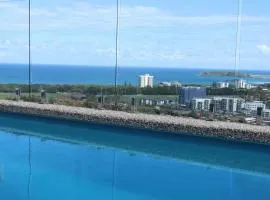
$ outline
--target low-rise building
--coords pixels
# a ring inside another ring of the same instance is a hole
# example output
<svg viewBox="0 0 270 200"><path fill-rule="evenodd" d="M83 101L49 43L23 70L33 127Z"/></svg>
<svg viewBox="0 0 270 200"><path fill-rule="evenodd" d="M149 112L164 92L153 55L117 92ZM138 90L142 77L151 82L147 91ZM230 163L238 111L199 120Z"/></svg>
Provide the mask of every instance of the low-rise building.
<svg viewBox="0 0 270 200"><path fill-rule="evenodd" d="M243 109L248 110L256 110L257 112L257 108L262 107L264 110L266 107L266 105L261 101L248 101L250 102L245 102L243 105Z"/></svg>
<svg viewBox="0 0 270 200"><path fill-rule="evenodd" d="M159 105L171 105L175 104L175 101L164 99L166 100L162 100L148 99L140 99L139 101L139 105L146 105L150 106Z"/></svg>
<svg viewBox="0 0 270 200"><path fill-rule="evenodd" d="M270 121L270 109L263 109L262 112L262 119L266 121ZM246 110L244 111L246 115L250 118L256 118L258 113L257 114L257 110Z"/></svg>
<svg viewBox="0 0 270 200"><path fill-rule="evenodd" d="M241 79L236 79L232 80L229 84L229 87L232 87L238 89L249 89L256 88L256 86L249 83L245 80Z"/></svg>
<svg viewBox="0 0 270 200"><path fill-rule="evenodd" d="M229 88L244 89L249 89L256 88L256 86L249 83L245 80L241 79L233 79L233 80L221 82L216 82L214 83L214 87L221 89L222 88L227 88L231 87Z"/></svg>
<svg viewBox="0 0 270 200"><path fill-rule="evenodd" d="M240 79L235 79L231 81L231 86L237 89L245 89L247 84L246 80Z"/></svg>
<svg viewBox="0 0 270 200"><path fill-rule="evenodd" d="M208 98L194 98L192 101L191 105L193 110L209 110L210 108L210 106L212 99Z"/></svg>
<svg viewBox="0 0 270 200"><path fill-rule="evenodd" d="M212 98L212 102L214 105L214 109L217 113L219 111L228 112L240 112L242 105L244 101L244 99L236 97L222 97L217 96Z"/></svg>
<svg viewBox="0 0 270 200"><path fill-rule="evenodd" d="M263 119L267 121L270 121L270 109L264 109L262 113Z"/></svg>
<svg viewBox="0 0 270 200"><path fill-rule="evenodd" d="M216 85L217 88L228 88L229 86L229 82L217 82Z"/></svg>
<svg viewBox="0 0 270 200"><path fill-rule="evenodd" d="M167 81L163 81L165 82L160 82L159 85L161 87L171 87L172 86L177 87L181 87L181 83L177 81L173 81L169 82Z"/></svg>
<svg viewBox="0 0 270 200"><path fill-rule="evenodd" d="M171 82L160 82L159 85L161 87L168 87L172 86Z"/></svg>
<svg viewBox="0 0 270 200"><path fill-rule="evenodd" d="M171 86L181 87L181 83L178 81L172 81L171 84Z"/></svg>
<svg viewBox="0 0 270 200"><path fill-rule="evenodd" d="M256 85L253 85L249 83L246 84L246 89L251 89L256 88Z"/></svg>
<svg viewBox="0 0 270 200"><path fill-rule="evenodd" d="M213 104L214 106L214 111L217 112L221 112L219 111L226 112L240 112L242 105L242 103L245 101L241 98L235 97L223 97L215 96L217 97L205 98L193 98L192 103L192 109L197 110L203 110L208 111L210 108L210 104Z"/></svg>

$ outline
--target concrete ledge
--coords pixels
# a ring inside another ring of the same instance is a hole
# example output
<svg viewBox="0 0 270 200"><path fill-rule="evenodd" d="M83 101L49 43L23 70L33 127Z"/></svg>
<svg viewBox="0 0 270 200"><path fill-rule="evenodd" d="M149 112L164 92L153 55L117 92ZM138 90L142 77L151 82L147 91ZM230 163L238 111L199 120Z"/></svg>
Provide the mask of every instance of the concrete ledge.
<svg viewBox="0 0 270 200"><path fill-rule="evenodd" d="M225 122L213 122L188 118L142 114L136 114L117 111L99 110L66 106L61 105L41 104L25 102L20 102L0 100L0 112L7 112L27 114L50 117L56 117L62 119L71 119L96 123L120 126L125 127L136 128L168 132L176 134L187 134L195 136L200 136L216 138L235 141L264 144L270 144L270 127L264 126L258 126L245 124Z"/></svg>

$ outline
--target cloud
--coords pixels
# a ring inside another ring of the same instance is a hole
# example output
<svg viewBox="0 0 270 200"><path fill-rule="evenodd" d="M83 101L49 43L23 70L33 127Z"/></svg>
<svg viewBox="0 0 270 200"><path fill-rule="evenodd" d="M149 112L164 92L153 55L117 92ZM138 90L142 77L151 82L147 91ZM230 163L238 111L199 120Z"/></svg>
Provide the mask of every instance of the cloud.
<svg viewBox="0 0 270 200"><path fill-rule="evenodd" d="M5 40L0 40L0 49L4 49L8 48L11 44L11 41L8 39L3 39Z"/></svg>
<svg viewBox="0 0 270 200"><path fill-rule="evenodd" d="M178 65L185 61L185 65L197 63L226 63L234 57L235 37L237 17L234 11L220 15L214 14L209 11L208 15L202 15L199 11L191 15L183 15L181 11L175 12L155 5L151 6L131 4L127 1L120 7L120 49L119 53L121 64L128 65L165 65ZM33 60L39 63L51 61L52 55L56 55L54 62L67 62L67 57L71 60L76 56L77 61L85 64L94 63L113 63L115 55L115 42L116 6L105 2L96 4L85 1L72 1L51 1L42 5L33 1L31 14L32 42ZM27 55L28 12L27 1L12 1L0 4L0 32L1 36L0 49L8 52L9 59L13 59L10 55L19 57L20 51ZM244 37L249 39L243 42L252 44L247 45L255 61L257 54L254 46L261 43L255 40L259 37L262 41L267 41L267 34L264 40L259 35L264 34L263 28L270 26L270 16L263 16L243 15ZM258 45L257 47L263 54L269 54L269 45ZM256 34L250 35L253 30L257 30ZM256 25L256 29L252 28Z"/></svg>
<svg viewBox="0 0 270 200"><path fill-rule="evenodd" d="M55 7L48 8L32 7L32 26L33 30L46 30L65 29L88 28L104 30L105 29L109 30L115 28L116 12L115 5L95 5L81 1L77 2L75 1L68 5L59 5L55 4ZM237 19L237 15L216 15L202 16L198 15L192 16L183 16L171 13L167 10L160 9L154 6L150 6L136 5L132 6L127 4L122 4L120 11L120 24L122 29L133 27L137 28L140 27L158 28L163 27L173 27L184 24L197 26L198 25L208 26L231 23L236 23ZM22 30L28 27L27 21L28 9L26 3L10 3L0 4L3 7L0 7L1 12L0 16L3 20L0 29L20 29ZM265 23L270 22L269 18L261 16L243 16L243 21L251 23Z"/></svg>
<svg viewBox="0 0 270 200"><path fill-rule="evenodd" d="M6 57L7 56L6 52L1 52L0 50L0 58Z"/></svg>
<svg viewBox="0 0 270 200"><path fill-rule="evenodd" d="M262 53L266 55L270 55L270 45L262 44L261 45L257 45L257 49Z"/></svg>

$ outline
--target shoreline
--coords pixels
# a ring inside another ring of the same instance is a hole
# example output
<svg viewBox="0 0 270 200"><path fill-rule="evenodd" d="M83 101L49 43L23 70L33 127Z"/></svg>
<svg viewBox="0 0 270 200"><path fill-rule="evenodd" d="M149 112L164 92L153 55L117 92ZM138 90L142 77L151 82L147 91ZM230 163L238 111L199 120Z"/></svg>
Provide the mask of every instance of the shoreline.
<svg viewBox="0 0 270 200"><path fill-rule="evenodd" d="M208 121L197 119L160 115L156 115L137 113L129 113L120 111L104 110L99 110L86 108L49 104L42 104L18 101L20 102L5 100L0 100L0 112L4 112L17 113L45 117L52 117L62 119L77 120L87 122L91 122L106 125L111 125L115 126L148 130L165 132L175 134L206 137L245 143L252 143L270 145L270 127L228 122Z"/></svg>

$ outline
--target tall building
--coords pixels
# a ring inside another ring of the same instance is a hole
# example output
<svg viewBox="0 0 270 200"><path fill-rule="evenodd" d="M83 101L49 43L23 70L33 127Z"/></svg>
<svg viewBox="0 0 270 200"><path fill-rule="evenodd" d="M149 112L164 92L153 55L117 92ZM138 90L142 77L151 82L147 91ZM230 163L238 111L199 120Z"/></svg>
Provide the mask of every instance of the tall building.
<svg viewBox="0 0 270 200"><path fill-rule="evenodd" d="M206 97L206 88L200 87L182 87L179 91L179 103L183 105L190 104L193 98L202 98Z"/></svg>
<svg viewBox="0 0 270 200"><path fill-rule="evenodd" d="M154 77L148 74L144 74L146 75L140 75L139 86L142 88L149 87L153 87L153 85Z"/></svg>

